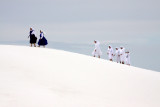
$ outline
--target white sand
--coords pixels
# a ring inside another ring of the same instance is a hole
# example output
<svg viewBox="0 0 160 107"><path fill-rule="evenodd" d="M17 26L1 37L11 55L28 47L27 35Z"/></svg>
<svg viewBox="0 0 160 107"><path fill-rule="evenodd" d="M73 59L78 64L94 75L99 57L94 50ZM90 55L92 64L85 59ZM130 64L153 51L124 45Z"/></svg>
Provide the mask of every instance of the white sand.
<svg viewBox="0 0 160 107"><path fill-rule="evenodd" d="M160 107L160 72L151 71L134 67L127 66L104 60L83 55L63 51L51 49L35 48L20 46L9 46L1 45L0 48L0 107Z"/></svg>

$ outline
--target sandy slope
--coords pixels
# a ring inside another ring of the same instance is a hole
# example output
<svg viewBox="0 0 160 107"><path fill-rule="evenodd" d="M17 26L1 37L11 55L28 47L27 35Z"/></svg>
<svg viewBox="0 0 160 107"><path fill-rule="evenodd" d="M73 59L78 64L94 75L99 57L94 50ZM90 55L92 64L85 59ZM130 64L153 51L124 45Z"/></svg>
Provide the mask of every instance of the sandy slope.
<svg viewBox="0 0 160 107"><path fill-rule="evenodd" d="M0 107L160 107L160 72L151 71L119 64L112 62L79 54L56 50L51 49L35 48L20 46L9 46L1 45L0 50Z"/></svg>

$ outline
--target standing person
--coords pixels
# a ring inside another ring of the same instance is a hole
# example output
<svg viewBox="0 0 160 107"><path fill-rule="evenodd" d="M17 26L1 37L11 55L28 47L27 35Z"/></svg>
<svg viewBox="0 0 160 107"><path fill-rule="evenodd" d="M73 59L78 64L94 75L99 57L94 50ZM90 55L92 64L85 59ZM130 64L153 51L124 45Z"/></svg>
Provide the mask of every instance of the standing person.
<svg viewBox="0 0 160 107"><path fill-rule="evenodd" d="M116 62L119 63L120 61L120 51L118 47L114 48L116 49L114 57L115 55L116 57Z"/></svg>
<svg viewBox="0 0 160 107"><path fill-rule="evenodd" d="M107 53L108 57L110 61L113 61L113 48L109 45Z"/></svg>
<svg viewBox="0 0 160 107"><path fill-rule="evenodd" d="M120 49L120 63L124 64L125 62L125 48L121 46Z"/></svg>
<svg viewBox="0 0 160 107"><path fill-rule="evenodd" d="M97 55L99 59L102 54L102 52L99 45L101 44L99 43L101 42L94 40L95 46L95 48L93 52L92 53L92 54L95 58Z"/></svg>
<svg viewBox="0 0 160 107"><path fill-rule="evenodd" d="M48 43L45 37L44 38L44 34L40 29L40 38L38 44L39 46L38 47L42 46L45 47L45 45L49 44Z"/></svg>
<svg viewBox="0 0 160 107"><path fill-rule="evenodd" d="M32 44L34 44L34 47L36 47L37 37L35 36L35 32L32 27L31 29L30 27L30 30L28 38L30 37L30 43L32 48Z"/></svg>
<svg viewBox="0 0 160 107"><path fill-rule="evenodd" d="M130 67L130 55L129 51L124 52L127 54L125 54L126 60L126 65L129 65Z"/></svg>

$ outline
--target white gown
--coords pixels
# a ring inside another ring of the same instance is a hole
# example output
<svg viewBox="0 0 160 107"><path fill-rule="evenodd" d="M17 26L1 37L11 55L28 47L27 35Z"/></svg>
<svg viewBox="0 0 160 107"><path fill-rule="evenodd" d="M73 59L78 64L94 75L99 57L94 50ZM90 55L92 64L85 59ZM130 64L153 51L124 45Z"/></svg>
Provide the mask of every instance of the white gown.
<svg viewBox="0 0 160 107"><path fill-rule="evenodd" d="M128 53L125 54L126 60L126 64L129 65L130 65L130 54Z"/></svg>
<svg viewBox="0 0 160 107"><path fill-rule="evenodd" d="M121 49L120 50L120 58L121 62L125 62L125 48Z"/></svg>
<svg viewBox="0 0 160 107"><path fill-rule="evenodd" d="M115 54L117 63L121 62L120 61L120 50L119 49L115 51Z"/></svg>
<svg viewBox="0 0 160 107"><path fill-rule="evenodd" d="M107 52L109 60L112 59L113 59L113 51L112 47L107 49L109 50Z"/></svg>
<svg viewBox="0 0 160 107"><path fill-rule="evenodd" d="M103 55L102 54L102 52L99 45L100 45L100 42L97 41L97 43L95 43L95 48L93 52L92 51L92 55L97 56Z"/></svg>

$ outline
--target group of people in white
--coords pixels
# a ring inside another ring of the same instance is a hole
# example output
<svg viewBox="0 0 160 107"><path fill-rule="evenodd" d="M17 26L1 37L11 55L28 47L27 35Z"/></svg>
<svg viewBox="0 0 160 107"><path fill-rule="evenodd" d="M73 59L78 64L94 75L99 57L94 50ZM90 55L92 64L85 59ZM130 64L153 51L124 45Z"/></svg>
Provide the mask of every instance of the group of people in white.
<svg viewBox="0 0 160 107"><path fill-rule="evenodd" d="M110 61L113 61L113 58L116 57L116 62L119 63L123 64L130 65L130 56L129 51L125 51L125 48L122 46L118 47L120 48L116 47L115 49L115 53L111 45L108 46L107 54ZM97 55L99 59L102 54L102 52L100 48L100 42L95 40L94 39L95 47L95 48L93 52L92 53L92 54L95 58Z"/></svg>

